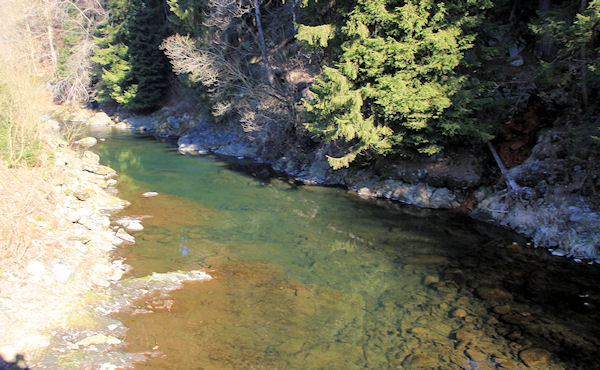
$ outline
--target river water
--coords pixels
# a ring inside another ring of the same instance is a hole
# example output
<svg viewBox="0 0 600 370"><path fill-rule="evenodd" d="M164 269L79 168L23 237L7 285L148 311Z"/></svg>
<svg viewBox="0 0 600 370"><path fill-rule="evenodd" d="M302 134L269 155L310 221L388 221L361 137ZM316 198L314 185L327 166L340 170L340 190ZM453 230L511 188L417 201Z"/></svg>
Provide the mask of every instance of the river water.
<svg viewBox="0 0 600 370"><path fill-rule="evenodd" d="M190 157L180 156L171 142L162 143L127 133L102 131L95 134L106 139L96 147L104 163L119 171L119 196L134 203L122 214L142 216L145 230L136 234L136 244L116 251L134 268L129 275L139 277L155 272L206 269L215 279L188 284L169 295L154 295L136 303L142 313L117 316L128 328L126 351L147 352L149 360L138 367L178 369L271 368L348 368L465 368L470 369L511 368L599 368L598 351L600 347L599 272L596 265L578 264L525 245L525 241L510 232L482 224L456 212L423 210L391 202L362 199L339 188L304 186L272 173L267 167L247 161L210 156ZM159 196L148 198L139 197L144 191L159 191Z"/></svg>

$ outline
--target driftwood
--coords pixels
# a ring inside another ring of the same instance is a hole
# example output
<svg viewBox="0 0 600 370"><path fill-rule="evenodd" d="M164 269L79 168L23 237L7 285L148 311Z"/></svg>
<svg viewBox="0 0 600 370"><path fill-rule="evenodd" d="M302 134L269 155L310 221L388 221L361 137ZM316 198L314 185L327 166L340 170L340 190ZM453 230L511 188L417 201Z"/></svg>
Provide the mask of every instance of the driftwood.
<svg viewBox="0 0 600 370"><path fill-rule="evenodd" d="M489 140L487 144L497 164L506 180L508 187L517 195L521 193L521 187L517 184L504 165L501 160L498 154Z"/></svg>

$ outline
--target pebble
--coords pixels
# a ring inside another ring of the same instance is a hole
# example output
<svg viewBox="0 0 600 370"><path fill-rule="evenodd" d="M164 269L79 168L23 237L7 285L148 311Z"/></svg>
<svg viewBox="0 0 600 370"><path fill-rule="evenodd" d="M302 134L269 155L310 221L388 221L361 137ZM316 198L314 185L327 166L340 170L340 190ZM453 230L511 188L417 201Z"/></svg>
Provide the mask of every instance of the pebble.
<svg viewBox="0 0 600 370"><path fill-rule="evenodd" d="M146 197L146 198L150 197L154 197L158 195L158 193L157 192L149 191L151 192L146 192L141 195L142 197Z"/></svg>
<svg viewBox="0 0 600 370"><path fill-rule="evenodd" d="M467 316L467 312L463 309L457 309L453 312L453 316L456 317L463 318Z"/></svg>
<svg viewBox="0 0 600 370"><path fill-rule="evenodd" d="M440 277L429 275L424 278L423 283L426 285L428 285L432 284L437 283L441 280L438 278Z"/></svg>

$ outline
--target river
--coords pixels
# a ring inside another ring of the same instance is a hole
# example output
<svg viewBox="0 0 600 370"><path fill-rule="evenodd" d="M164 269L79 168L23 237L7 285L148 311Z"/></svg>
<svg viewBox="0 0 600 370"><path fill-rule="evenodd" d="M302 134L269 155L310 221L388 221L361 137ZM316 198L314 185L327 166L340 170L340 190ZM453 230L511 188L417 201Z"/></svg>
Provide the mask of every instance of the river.
<svg viewBox="0 0 600 370"><path fill-rule="evenodd" d="M122 214L142 216L145 230L136 234L136 245L119 248L116 253L133 267L130 276L144 276L154 272L206 269L215 279L188 284L167 296L154 295L136 303L142 313L117 315L128 327L126 351L147 351L149 360L138 367L179 369L268 368L445 368L516 368L528 366L539 368L598 368L597 354L600 344L599 271L596 265L578 264L526 245L526 241L507 231L477 222L458 212L419 209L393 202L363 199L340 188L301 185L260 165L249 161L213 156L188 157L178 154L172 142L156 142L127 132L95 132L105 139L96 148L104 163L119 171L119 196L134 203ZM146 190L160 193L154 198L139 197Z"/></svg>

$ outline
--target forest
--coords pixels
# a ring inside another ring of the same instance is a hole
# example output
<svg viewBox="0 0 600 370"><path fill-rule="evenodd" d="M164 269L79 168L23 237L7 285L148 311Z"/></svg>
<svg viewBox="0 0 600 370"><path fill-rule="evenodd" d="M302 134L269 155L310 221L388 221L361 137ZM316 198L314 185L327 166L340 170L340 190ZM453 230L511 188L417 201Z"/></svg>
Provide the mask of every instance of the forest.
<svg viewBox="0 0 600 370"><path fill-rule="evenodd" d="M600 0L0 0L0 313L0 368L131 368L144 360L157 367L377 368L522 368L590 368L597 364L599 310L600 202Z"/></svg>
<svg viewBox="0 0 600 370"><path fill-rule="evenodd" d="M148 0L110 0L101 8L91 1L60 1L53 5L64 8L47 35L55 69L54 90L60 101L100 102L116 104L131 111L148 112L164 106L169 91L180 84L195 89L198 104L208 105L216 121L237 121L255 131L265 142L293 142L307 133L314 142L329 143L327 156L333 168L348 167L352 162L368 163L380 156L431 156L455 147L477 148L502 135L503 125L533 104L541 104L549 116L565 115L564 121L577 122L578 130L595 135L598 82L600 1L542 1L538 4L516 0L493 1L337 1Z"/></svg>

